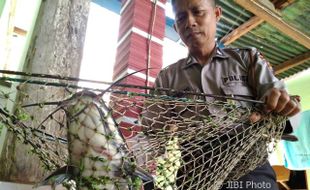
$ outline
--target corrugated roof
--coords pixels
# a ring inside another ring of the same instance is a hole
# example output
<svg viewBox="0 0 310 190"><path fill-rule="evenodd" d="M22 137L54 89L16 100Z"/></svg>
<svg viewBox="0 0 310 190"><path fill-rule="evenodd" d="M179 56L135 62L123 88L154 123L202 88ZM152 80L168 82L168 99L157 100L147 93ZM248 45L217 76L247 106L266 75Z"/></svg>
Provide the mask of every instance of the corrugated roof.
<svg viewBox="0 0 310 190"><path fill-rule="evenodd" d="M288 22L293 25L297 28L305 33L309 36L310 36L310 1L308 0L298 0L290 6L286 8L282 11L282 16L285 21Z"/></svg>
<svg viewBox="0 0 310 190"><path fill-rule="evenodd" d="M309 51L309 49L300 44L271 25L266 22L264 22L238 39L228 46L237 47L248 47L250 46L255 47L260 50L265 57L274 67L286 61L294 58ZM240 25L246 22L255 15L253 14L231 0L218 1L223 10L223 15L218 27L217 39L221 39ZM283 20L310 37L310 0L295 0L292 4L288 6L281 11L281 15ZM295 74L310 67L310 61L307 61L302 64L294 67L279 74L278 75L279 78L285 78Z"/></svg>

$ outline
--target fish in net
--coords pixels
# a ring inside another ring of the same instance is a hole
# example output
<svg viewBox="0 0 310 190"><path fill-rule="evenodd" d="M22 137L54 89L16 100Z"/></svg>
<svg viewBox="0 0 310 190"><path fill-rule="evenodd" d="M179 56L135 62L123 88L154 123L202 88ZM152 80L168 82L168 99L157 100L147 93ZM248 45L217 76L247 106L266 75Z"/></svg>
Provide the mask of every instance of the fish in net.
<svg viewBox="0 0 310 190"><path fill-rule="evenodd" d="M156 95L152 93L146 93L143 87L129 87L125 85L117 85L104 91L89 89L71 93L72 85L60 86L68 91L67 97L46 96L44 100L38 100L33 97L28 96L22 85L26 85L39 94L47 89L39 88L37 83L27 81L8 91L2 91L2 100L17 102L9 97L15 91L29 99L28 105L16 104L15 112L8 111L5 104L1 104L0 119L4 126L14 133L24 143L28 144L32 147L31 152L39 157L44 167L49 171L54 171L51 175L36 185L56 185L64 182L72 188L83 189L199 189L219 189L224 182L235 180L267 161L267 149L269 143L280 139L283 132L286 118L282 116L271 114L267 115L258 122L252 124L249 120L250 114L254 111L254 107L242 107L239 100L235 100L228 97L221 97L211 101ZM46 80L43 85L48 86ZM49 88L60 88L54 86Z"/></svg>

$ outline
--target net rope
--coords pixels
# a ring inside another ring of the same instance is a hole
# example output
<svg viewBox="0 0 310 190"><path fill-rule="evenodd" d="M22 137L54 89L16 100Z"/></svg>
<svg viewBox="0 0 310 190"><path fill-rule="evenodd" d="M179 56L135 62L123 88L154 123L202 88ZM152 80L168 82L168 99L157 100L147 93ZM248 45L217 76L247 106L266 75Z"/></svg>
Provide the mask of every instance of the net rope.
<svg viewBox="0 0 310 190"><path fill-rule="evenodd" d="M266 115L263 119L255 123L250 123L249 118L254 108L241 106L239 101L223 99L216 99L209 101L203 98L199 99L179 98L165 95L143 94L144 90L131 88L116 87L105 93L89 90L71 94L72 89L63 87L64 95L58 96L52 93L54 88L59 90L59 87L42 87L25 82L5 90L0 90L1 107L0 112L0 121L24 143L30 145L32 153L37 156L48 171L52 171L69 163L79 168L79 176L74 179L77 183L77 189L129 189L133 187L137 189L147 189L147 184L153 184L153 189L206 189L210 190L219 189L224 182L235 180L267 161L268 143L279 140L283 132L286 118L275 114ZM148 181L133 177L137 168L152 176L152 180ZM10 111L7 106L14 103L14 111ZM11 98L15 94L19 94L19 99ZM85 158L81 167L80 157Z"/></svg>

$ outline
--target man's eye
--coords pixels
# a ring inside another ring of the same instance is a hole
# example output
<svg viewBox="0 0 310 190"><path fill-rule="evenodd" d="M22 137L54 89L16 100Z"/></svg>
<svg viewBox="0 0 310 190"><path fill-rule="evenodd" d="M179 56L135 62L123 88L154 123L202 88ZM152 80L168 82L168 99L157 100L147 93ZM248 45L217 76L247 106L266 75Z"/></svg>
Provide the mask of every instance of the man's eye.
<svg viewBox="0 0 310 190"><path fill-rule="evenodd" d="M203 10L194 10L193 13L194 15L201 16L205 13L204 12Z"/></svg>
<svg viewBox="0 0 310 190"><path fill-rule="evenodd" d="M185 16L183 15L179 15L181 16L177 16L176 19L177 22L183 22L185 20Z"/></svg>

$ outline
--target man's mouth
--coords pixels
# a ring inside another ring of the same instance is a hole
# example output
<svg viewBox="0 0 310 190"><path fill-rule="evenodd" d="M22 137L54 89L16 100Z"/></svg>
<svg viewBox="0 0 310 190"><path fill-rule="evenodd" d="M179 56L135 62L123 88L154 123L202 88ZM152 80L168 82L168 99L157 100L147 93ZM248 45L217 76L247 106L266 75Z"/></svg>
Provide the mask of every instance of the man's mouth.
<svg viewBox="0 0 310 190"><path fill-rule="evenodd" d="M192 31L194 32L190 32L187 34L187 38L195 38L201 35L201 33L200 32Z"/></svg>

